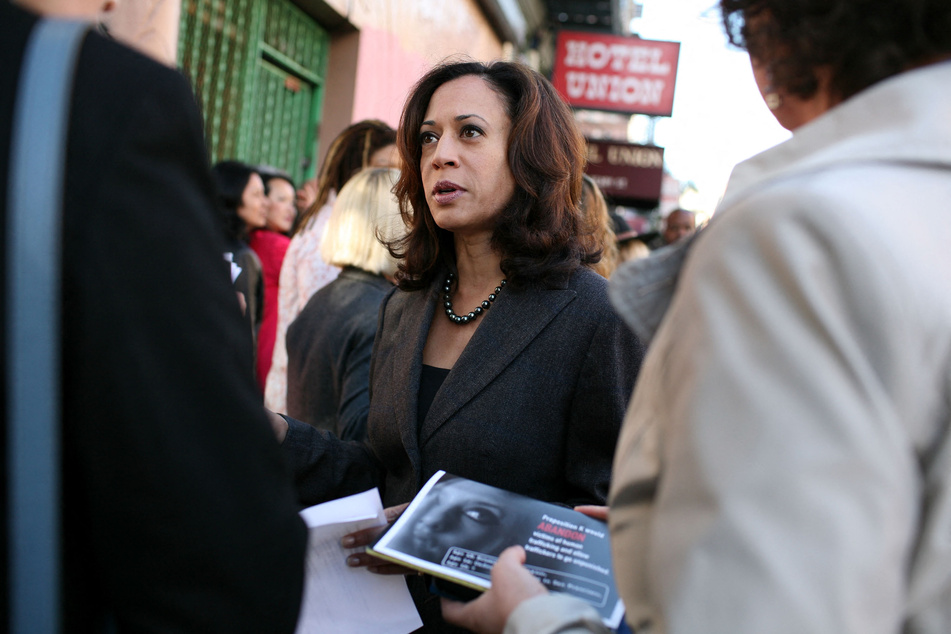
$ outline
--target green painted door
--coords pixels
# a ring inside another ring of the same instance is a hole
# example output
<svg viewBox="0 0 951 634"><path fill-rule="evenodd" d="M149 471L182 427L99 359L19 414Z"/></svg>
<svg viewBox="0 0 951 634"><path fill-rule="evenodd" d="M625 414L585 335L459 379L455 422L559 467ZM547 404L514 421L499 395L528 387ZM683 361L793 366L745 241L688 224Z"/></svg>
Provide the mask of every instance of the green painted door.
<svg viewBox="0 0 951 634"><path fill-rule="evenodd" d="M212 161L234 158L254 164L266 163L286 170L299 182L313 174L317 145L316 133L323 95L323 85L329 53L329 36L316 22L287 0L183 0L179 45L179 59L182 69L191 79L203 110L208 148Z"/></svg>

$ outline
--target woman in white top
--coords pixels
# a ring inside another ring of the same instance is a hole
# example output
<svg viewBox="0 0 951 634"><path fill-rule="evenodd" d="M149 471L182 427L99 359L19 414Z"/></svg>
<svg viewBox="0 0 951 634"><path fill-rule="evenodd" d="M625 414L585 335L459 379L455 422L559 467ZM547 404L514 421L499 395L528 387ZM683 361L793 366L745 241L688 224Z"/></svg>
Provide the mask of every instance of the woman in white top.
<svg viewBox="0 0 951 634"><path fill-rule="evenodd" d="M395 130L382 121L367 119L353 124L344 130L331 144L319 175L317 196L314 204L299 217L282 266L279 283L278 312L278 324L272 360L265 387L265 404L268 409L282 413L286 411L287 382L287 354L285 343L287 327L298 315L315 292L335 279L340 272L339 268L326 263L321 256L319 247L335 196L351 177L366 167L400 167L395 144Z"/></svg>

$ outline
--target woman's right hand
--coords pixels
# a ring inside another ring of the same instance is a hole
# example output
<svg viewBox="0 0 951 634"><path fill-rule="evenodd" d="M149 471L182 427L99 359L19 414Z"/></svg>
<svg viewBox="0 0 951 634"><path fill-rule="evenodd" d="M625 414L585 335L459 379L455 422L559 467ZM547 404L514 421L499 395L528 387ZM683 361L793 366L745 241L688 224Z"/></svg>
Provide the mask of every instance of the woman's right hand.
<svg viewBox="0 0 951 634"><path fill-rule="evenodd" d="M374 542L400 515L409 503L390 507L384 510L387 522L386 526L369 528L345 535L340 542L345 549L365 547ZM346 562L349 567L366 567L369 572L389 575L400 574L404 575L411 574L418 574L415 570L375 557L364 552L356 552L348 555Z"/></svg>

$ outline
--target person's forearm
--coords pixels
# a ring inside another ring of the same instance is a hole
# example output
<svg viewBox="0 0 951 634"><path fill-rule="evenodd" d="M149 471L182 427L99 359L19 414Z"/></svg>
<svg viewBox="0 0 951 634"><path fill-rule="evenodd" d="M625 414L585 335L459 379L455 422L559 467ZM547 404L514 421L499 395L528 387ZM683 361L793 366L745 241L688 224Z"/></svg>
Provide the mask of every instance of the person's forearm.
<svg viewBox="0 0 951 634"><path fill-rule="evenodd" d="M306 423L287 417L283 417L288 429L280 450L293 476L299 497L302 504L310 505L364 491L382 485L385 470L365 443L341 440L328 431L318 429Z"/></svg>
<svg viewBox="0 0 951 634"><path fill-rule="evenodd" d="M265 411L277 438L279 444L283 443L286 437L288 430L288 423L283 417L265 408Z"/></svg>
<svg viewBox="0 0 951 634"><path fill-rule="evenodd" d="M562 594L556 593L535 597L524 602L515 609L507 621L503 634L610 634L610 630L604 626L597 613L591 606L577 598Z"/></svg>

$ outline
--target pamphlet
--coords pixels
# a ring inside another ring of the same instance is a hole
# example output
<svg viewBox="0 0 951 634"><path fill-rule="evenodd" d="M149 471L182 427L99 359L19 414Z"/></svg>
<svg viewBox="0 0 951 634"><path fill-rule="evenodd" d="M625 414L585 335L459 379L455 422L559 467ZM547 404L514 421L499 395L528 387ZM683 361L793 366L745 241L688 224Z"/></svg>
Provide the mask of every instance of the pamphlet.
<svg viewBox="0 0 951 634"><path fill-rule="evenodd" d="M439 471L424 486L401 516L368 551L377 556L472 589L483 591L491 586L490 571L502 551L513 545L520 545L526 550L526 566L550 591L570 594L588 602L597 609L607 627L616 628L625 612L614 583L608 531L604 523L566 507L534 499Z"/></svg>

